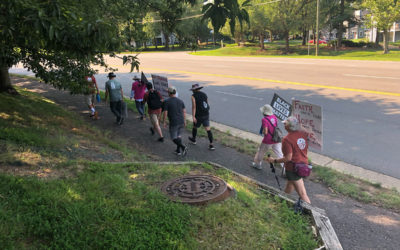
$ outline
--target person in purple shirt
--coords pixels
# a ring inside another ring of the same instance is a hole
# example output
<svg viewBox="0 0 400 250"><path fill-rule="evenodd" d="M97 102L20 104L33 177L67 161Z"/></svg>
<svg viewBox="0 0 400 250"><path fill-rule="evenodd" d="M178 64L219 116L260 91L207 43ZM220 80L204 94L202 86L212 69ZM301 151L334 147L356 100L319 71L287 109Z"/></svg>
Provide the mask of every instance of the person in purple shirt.
<svg viewBox="0 0 400 250"><path fill-rule="evenodd" d="M262 119L262 133L264 136L261 144L257 152L251 165L253 167L260 170L262 169L262 161L265 155L268 150L272 149L277 158L282 158L283 154L282 153L282 146L280 142L278 143L273 141L272 138L274 131L278 124L278 119L273 113L272 107L268 103L260 108L260 110L264 117Z"/></svg>

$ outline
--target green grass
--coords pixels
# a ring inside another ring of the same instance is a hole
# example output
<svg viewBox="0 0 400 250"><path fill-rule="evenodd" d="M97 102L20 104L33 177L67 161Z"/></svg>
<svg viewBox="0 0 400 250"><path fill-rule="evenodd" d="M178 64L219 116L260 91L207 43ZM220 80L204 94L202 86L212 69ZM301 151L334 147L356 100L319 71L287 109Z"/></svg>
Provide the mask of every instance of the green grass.
<svg viewBox="0 0 400 250"><path fill-rule="evenodd" d="M320 45L320 52L318 57L314 56L316 47L310 46L310 56L308 56L308 50L307 46L302 46L297 43L299 41L291 42L290 51L289 55L284 55L284 47L281 42L277 42L265 44L265 50L261 51L257 44L247 44L247 46L239 47L235 45L231 45L213 50L209 50L193 52L191 54L195 55L210 56L238 56L275 57L304 58L333 59L360 60L390 61L400 61L400 49L392 49L389 54L383 54L383 51L378 49L372 49L348 48L336 51L332 48L330 48L325 45Z"/></svg>
<svg viewBox="0 0 400 250"><path fill-rule="evenodd" d="M392 190L381 187L381 184L377 183L372 183L344 174L338 172L332 169L327 168L319 166L316 166L312 169L315 176L316 181L321 181L330 187L335 191L342 194L350 197L362 202L367 203L371 203L399 212L400 210L400 194L397 190L393 189Z"/></svg>
<svg viewBox="0 0 400 250"><path fill-rule="evenodd" d="M120 159L127 160L144 159L140 154L127 148L127 142L122 140L112 138L106 131L102 131L86 123L74 113L68 111L62 108L51 101L37 94L32 93L16 87L20 94L19 96L12 96L5 94L0 94L0 106L2 107L0 113L0 149L5 149L0 151L0 164L16 164L30 166L55 165L59 163L71 160L71 154L75 151L74 159L79 160L83 154L92 152L98 156L96 146L91 144L93 140L101 143L101 147L117 151L121 154Z"/></svg>
<svg viewBox="0 0 400 250"><path fill-rule="evenodd" d="M312 249L317 247L317 242L312 233L308 217L295 214L285 202L269 198L260 190L248 183L243 182L224 170L213 170L212 173L221 176L237 190L237 198L232 197L225 201L205 206L192 206L171 202L160 192L160 184L164 181L186 174L204 173L205 169L200 165L164 166L136 164L120 164L86 163L84 170L76 174L76 178L60 179L44 181L31 177L19 177L7 175L0 175L0 222L0 245L7 249L40 249L44 248L61 249L192 249L218 249L222 248L237 249Z"/></svg>
<svg viewBox="0 0 400 250"><path fill-rule="evenodd" d="M0 93L0 162L0 245L2 249L218 249L222 248L243 249L314 249L321 243L312 233L310 217L295 214L290 206L277 198L268 195L253 184L246 182L224 169L215 169L208 164L162 165L140 163L147 157L138 156L137 150L121 140L123 146L114 145L116 138L95 129L77 115L64 109L50 100L17 87L20 97ZM219 176L236 189L236 195L223 202L202 206L191 206L173 202L160 192L162 182L187 174L211 174ZM114 163L121 160L136 162L130 163ZM106 160L98 159L106 155Z"/></svg>

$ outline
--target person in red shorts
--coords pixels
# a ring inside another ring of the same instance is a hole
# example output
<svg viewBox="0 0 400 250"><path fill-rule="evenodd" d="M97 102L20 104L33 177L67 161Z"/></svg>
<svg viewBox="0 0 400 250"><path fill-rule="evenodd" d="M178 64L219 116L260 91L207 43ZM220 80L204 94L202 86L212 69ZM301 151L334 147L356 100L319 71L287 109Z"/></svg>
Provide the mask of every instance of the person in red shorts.
<svg viewBox="0 0 400 250"><path fill-rule="evenodd" d="M308 159L307 155L308 147L308 133L299 129L299 123L296 117L292 116L283 122L288 133L282 140L282 147L283 157L275 159L272 157L268 157L268 162L273 163L283 163L286 171L286 175L288 180L284 191L289 194L295 189L300 197L300 199L308 203L311 203L306 191L302 177L297 174L294 169L294 163L303 163L308 164Z"/></svg>

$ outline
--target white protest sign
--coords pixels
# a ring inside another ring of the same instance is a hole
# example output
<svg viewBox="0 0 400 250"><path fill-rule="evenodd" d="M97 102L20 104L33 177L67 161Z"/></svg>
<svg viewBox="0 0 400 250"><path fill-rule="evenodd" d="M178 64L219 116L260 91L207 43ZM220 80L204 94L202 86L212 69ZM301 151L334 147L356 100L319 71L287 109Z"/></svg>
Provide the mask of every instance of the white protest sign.
<svg viewBox="0 0 400 250"><path fill-rule="evenodd" d="M153 75L152 73L153 88L158 91L159 91L162 96L164 99L168 98L168 79L165 77L157 75Z"/></svg>
<svg viewBox="0 0 400 250"><path fill-rule="evenodd" d="M322 151L323 145L323 136L322 129L323 131L322 114L322 107L320 106L297 100L292 100L292 115L296 117L301 125L309 134L309 146L315 149Z"/></svg>

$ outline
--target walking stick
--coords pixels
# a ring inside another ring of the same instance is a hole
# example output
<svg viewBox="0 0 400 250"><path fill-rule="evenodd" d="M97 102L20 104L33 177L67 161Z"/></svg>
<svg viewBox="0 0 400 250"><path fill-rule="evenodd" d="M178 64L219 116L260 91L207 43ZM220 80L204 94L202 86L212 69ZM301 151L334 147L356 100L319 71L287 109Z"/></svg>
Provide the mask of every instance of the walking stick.
<svg viewBox="0 0 400 250"><path fill-rule="evenodd" d="M280 190L282 191L279 180L276 174L275 168L273 164L274 163L270 163L270 166L271 170L274 174L276 180L278 184ZM270 154L268 154L268 157L270 157Z"/></svg>

